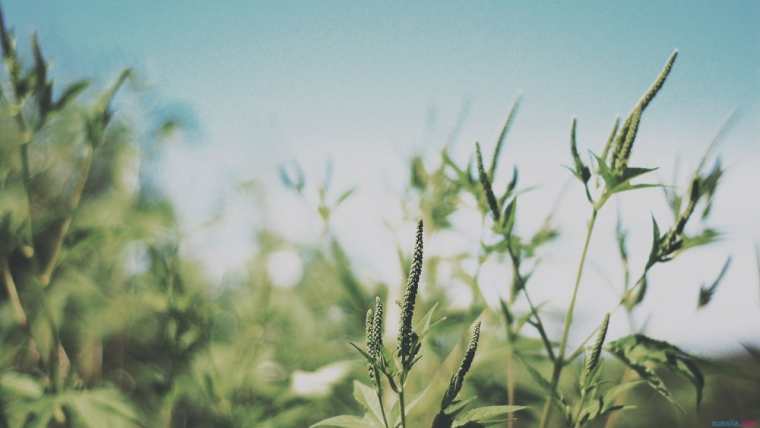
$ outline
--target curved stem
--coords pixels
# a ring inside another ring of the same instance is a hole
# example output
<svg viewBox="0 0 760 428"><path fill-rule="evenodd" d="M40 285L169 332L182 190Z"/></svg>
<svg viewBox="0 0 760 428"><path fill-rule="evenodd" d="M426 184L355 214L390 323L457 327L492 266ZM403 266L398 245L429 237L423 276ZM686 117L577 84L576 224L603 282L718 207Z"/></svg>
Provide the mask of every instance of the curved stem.
<svg viewBox="0 0 760 428"><path fill-rule="evenodd" d="M585 391L582 391L578 408L574 421L574 428L581 428L580 419L581 414L582 412L586 397Z"/></svg>
<svg viewBox="0 0 760 428"><path fill-rule="evenodd" d="M390 426L387 419L386 414L384 407L382 395L379 390L377 392L378 400L381 414L383 419L383 423L385 428L390 428ZM379 377L378 380L379 382Z"/></svg>
<svg viewBox="0 0 760 428"><path fill-rule="evenodd" d="M2 271L2 279L5 285L6 290L18 322L22 327L27 328L27 317L20 299L6 256L2 256L0 259L0 271Z"/></svg>
<svg viewBox="0 0 760 428"><path fill-rule="evenodd" d="M563 331L558 354L554 363L551 384L551 389L550 394L547 398L542 413L540 427L546 428L551 414L551 403L556 390L558 386L562 370L565 363L564 359L569 335L570 327L571 326L579 288L582 277L595 222L601 205L599 203L594 206L590 220L589 220L584 244L576 275L575 284L573 290L569 307L565 317ZM603 197L600 201L602 203L607 199Z"/></svg>

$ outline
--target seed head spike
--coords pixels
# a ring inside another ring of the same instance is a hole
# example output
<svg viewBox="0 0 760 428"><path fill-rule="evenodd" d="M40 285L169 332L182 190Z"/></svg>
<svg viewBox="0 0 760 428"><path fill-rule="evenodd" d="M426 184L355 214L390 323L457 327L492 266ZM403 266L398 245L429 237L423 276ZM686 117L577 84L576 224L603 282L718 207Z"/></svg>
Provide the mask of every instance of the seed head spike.
<svg viewBox="0 0 760 428"><path fill-rule="evenodd" d="M622 175L626 168L637 133L642 114L660 90L665 82L670 73L678 55L678 51L675 49L668 59L664 67L655 80L645 93L639 100L626 120L620 132L617 137L613 154L613 170L618 176Z"/></svg>
<svg viewBox="0 0 760 428"><path fill-rule="evenodd" d="M402 365L407 366L414 358L413 352L415 347L416 336L412 329L414 310L419 283L422 270L423 260L423 222L420 220L417 227L415 247L407 282L401 305L401 317L400 328L398 338L397 353L402 362Z"/></svg>
<svg viewBox="0 0 760 428"><path fill-rule="evenodd" d="M382 340L383 336L383 306L379 297L376 297L373 317L372 322L372 333L371 338L372 347L371 351L375 354L370 354L377 359L380 355L383 344Z"/></svg>
<svg viewBox="0 0 760 428"><path fill-rule="evenodd" d="M471 337L464 355L456 371L452 377L448 388L442 400L441 408L444 409L452 403L463 386L463 381L465 376L471 367L477 349L480 333L481 321L476 321L473 326Z"/></svg>
<svg viewBox="0 0 760 428"><path fill-rule="evenodd" d="M616 117L613 127L602 153L600 157L603 161L607 162L608 155L611 148L615 140L620 124L620 118Z"/></svg>
<svg viewBox="0 0 760 428"><path fill-rule="evenodd" d="M591 377L598 366L601 354L602 347L605 339L609 324L610 314L606 313L595 339L594 343L589 348L589 353L585 361L583 374L582 375L582 379L587 380Z"/></svg>

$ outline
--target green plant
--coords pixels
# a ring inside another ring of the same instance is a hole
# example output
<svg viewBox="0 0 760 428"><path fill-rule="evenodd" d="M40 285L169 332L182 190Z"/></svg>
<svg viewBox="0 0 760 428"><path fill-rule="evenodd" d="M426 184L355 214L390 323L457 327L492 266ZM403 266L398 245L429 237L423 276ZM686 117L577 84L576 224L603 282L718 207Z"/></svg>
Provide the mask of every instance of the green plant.
<svg viewBox="0 0 760 428"><path fill-rule="evenodd" d="M355 188L334 192L329 162L322 182L313 185L296 161L281 166L280 181L297 195L324 228L319 243L297 242L261 220L252 236L256 250L240 272L229 273L217 285L203 273L203 264L182 250L193 232L177 226L172 204L141 181L135 190L122 183L134 168L167 133L181 130L174 118L150 117L149 141L143 143L139 126L117 112L119 93L135 76L129 69L117 75L113 84L96 94L85 79L58 87L36 35L27 53L18 48L0 12L0 44L6 69L0 85L0 279L6 292L0 298L0 428L255 426L265 428L320 426L388 428L514 426L693 426L730 412L756 415L756 360L716 364L646 334L646 324L637 318L660 265L723 236L709 225L725 170L720 160L708 164L726 123L685 183L637 183L654 169L630 166L643 115L662 88L676 60L676 52L624 121L616 120L598 155L586 156L578 120L571 120L568 169L580 183L591 213L565 317L556 325L545 303L533 298L547 247L561 237L554 220L563 213L559 198L534 230L524 228L526 186L517 166L507 169L502 158L521 105L520 97L509 108L491 152L487 144L477 143L464 162L454 156L453 137L438 153L418 153L410 159L408 188L402 196L403 216L420 220L411 254L398 247L399 264L406 280L401 286L397 310L392 289L355 264L350 249L333 229L336 209L350 202ZM629 233L620 211L614 235L622 267L619 303L604 314L594 313L600 325L572 348L570 335L586 264L595 256L589 244L605 205L621 192L650 188L662 190L673 221L652 220L652 245L639 266L638 255L629 250ZM423 256L423 236L429 247L435 234L456 234L461 212L481 220L480 236L466 235L467 247ZM487 302L481 270L492 261L511 269L500 279L504 299ZM698 290L697 309L711 303L733 260L729 256L712 281ZM239 186L268 215L263 190L254 179ZM473 294L466 306L446 292L453 281ZM283 287L274 279L283 268L302 271L293 283ZM628 317L630 334L612 337L623 310ZM345 338L353 339L362 364L346 356ZM270 263L283 251L300 266ZM682 404L694 396L699 415ZM746 343L750 356L756 359L760 351Z"/></svg>
<svg viewBox="0 0 760 428"><path fill-rule="evenodd" d="M433 320L436 305L432 307L416 326L413 321L423 262L423 224L421 220L417 225L416 241L407 283L400 304L401 314L395 355L391 358L385 351L382 338L383 326L383 307L378 297L373 308L368 310L366 320L366 348L351 344L367 361L374 392L366 385L355 381L354 396L367 412L363 417L341 415L324 420L311 426L408 428L407 414L423 395L424 391L414 401L407 401L407 380L412 370L422 357L420 353L422 342L431 329L443 320ZM432 427L437 428L489 426L504 421L510 413L522 410L524 406L488 406L465 411L472 400L458 400L457 397L462 388L465 376L472 366L480 335L481 322L476 322L473 327L472 334L464 354L443 396L438 413L433 416ZM391 407L384 405L384 379L395 395ZM386 408L391 408L390 413L386 412Z"/></svg>

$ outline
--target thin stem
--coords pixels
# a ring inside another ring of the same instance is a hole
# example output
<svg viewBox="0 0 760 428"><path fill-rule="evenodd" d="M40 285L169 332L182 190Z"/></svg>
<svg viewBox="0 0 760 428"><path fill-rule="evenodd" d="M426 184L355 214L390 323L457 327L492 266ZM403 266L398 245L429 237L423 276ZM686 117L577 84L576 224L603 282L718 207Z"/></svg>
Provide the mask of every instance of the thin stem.
<svg viewBox="0 0 760 428"><path fill-rule="evenodd" d="M569 307L565 317L562 337L559 347L559 352L554 364L551 382L551 390L549 395L546 400L542 413L540 427L546 428L551 414L551 403L554 394L558 386L562 369L564 365L564 360L570 328L576 303L578 292L584 269L585 263L587 257L589 246L599 209L606 199L603 195L600 200L593 208L591 217L588 223L587 231L576 275L575 284L573 290Z"/></svg>
<svg viewBox="0 0 760 428"><path fill-rule="evenodd" d="M575 418L574 428L581 428L580 419L580 418L586 398L586 396L585 391L582 391L581 394L580 400Z"/></svg>
<svg viewBox="0 0 760 428"><path fill-rule="evenodd" d="M506 326L508 347L506 367L506 371L507 401L510 406L514 405L515 401L515 394L516 384L514 378L514 357L515 335L509 322L505 320ZM511 244L508 247L509 256L512 262L513 271L511 288L510 289L510 298L509 305L513 304L517 297L517 291L520 289L527 293L524 286L525 285L520 273L520 267L518 259L514 253ZM507 419L507 427L512 428L514 423L512 418Z"/></svg>
<svg viewBox="0 0 760 428"><path fill-rule="evenodd" d="M509 406L513 406L515 401L515 385L513 373L513 363L514 365L513 356L513 344L510 340L509 344L509 348L507 358L507 400ZM512 428L514 423L512 418L507 419L507 427Z"/></svg>
<svg viewBox="0 0 760 428"><path fill-rule="evenodd" d="M400 383L398 395L399 397L400 410L401 424L401 428L406 428L405 402L404 399L404 381L400 382Z"/></svg>
<svg viewBox="0 0 760 428"><path fill-rule="evenodd" d="M551 343L547 335L545 330L544 325L536 308L528 294L526 289L523 287L523 292L529 305L532 315L536 319L533 321L529 321L530 324L534 326L539 333L543 343L547 351L549 358L553 361L557 360L553 351Z"/></svg>
<svg viewBox="0 0 760 428"><path fill-rule="evenodd" d="M372 371L375 382L375 389L379 404L380 410L385 428L390 428L387 419L385 411L383 402L382 385L382 380L380 376L380 371L375 364L372 364Z"/></svg>
<svg viewBox="0 0 760 428"><path fill-rule="evenodd" d="M390 426L387 419L384 407L382 393L381 395L380 390L377 390L377 394L380 410L385 428L390 428ZM379 377L375 377L379 383L380 381Z"/></svg>
<svg viewBox="0 0 760 428"><path fill-rule="evenodd" d="M16 123L22 139L20 149L20 155L22 170L22 181L26 195L29 225L29 238L32 246L34 249L34 232L32 208L31 170L29 156L29 145L33 139L33 133L30 131L22 112L23 107L18 95L14 93L14 97L18 105L14 107L15 117Z"/></svg>
<svg viewBox="0 0 760 428"><path fill-rule="evenodd" d="M55 226L52 248L49 257L41 268L38 279L44 288L49 284L62 248L63 241L73 220L73 212L78 208L88 180L94 157L94 150L90 149L88 156L84 161L83 169L79 180L69 203L68 212L65 218Z"/></svg>
<svg viewBox="0 0 760 428"><path fill-rule="evenodd" d="M27 327L27 317L22 304L8 263L7 256L2 256L0 259L0 269L2 272L2 278L10 301L14 310L18 323L23 327Z"/></svg>

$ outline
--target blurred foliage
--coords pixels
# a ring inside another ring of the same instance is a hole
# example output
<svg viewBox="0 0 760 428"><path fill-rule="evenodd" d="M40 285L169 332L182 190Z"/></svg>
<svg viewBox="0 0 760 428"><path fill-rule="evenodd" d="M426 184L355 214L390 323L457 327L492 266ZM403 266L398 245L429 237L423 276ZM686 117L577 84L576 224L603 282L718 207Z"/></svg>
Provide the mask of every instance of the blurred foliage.
<svg viewBox="0 0 760 428"><path fill-rule="evenodd" d="M207 279L198 262L182 253L182 240L173 206L136 176L145 158L133 125L111 107L133 74L125 70L107 88L90 88L89 80L54 85L43 49L34 36L29 49L18 49L13 35L0 14L0 39L6 71L0 86L0 277L4 291L0 299L0 427L305 427L337 414L359 414L367 404L362 385L370 383L365 360L347 345L364 337L364 315L377 296L391 309L397 287L373 282L356 272L349 255L330 227L334 212L353 195L354 189L331 190L332 165L324 182L313 189L297 162L283 166L280 175L285 186L299 195L314 191L313 213L324 225L324 243L315 245L291 242L269 229L259 229L253 239L257 250L247 264L247 271L218 286ZM538 231L519 230L517 198L523 191L516 166L504 190L493 190L499 157L519 104L514 103L486 169L480 152L463 167L444 148L431 166L422 154L411 159L409 188L403 203L409 217L423 217L430 235L453 230L456 210L475 208L492 236L481 241L479 254L433 255L425 259L425 294L417 304L420 315L439 304L446 317L420 342L422 358L406 385L410 398L408 426L429 426L464 350L462 338L475 318L483 321L479 350L461 391L486 409L461 421L488 419L490 406L518 403L529 407L509 423L515 426L535 426L546 391L546 378L557 344L546 336L546 329L526 289L542 250L558 236L551 211ZM627 393L626 403L642 407L627 412L616 426L708 426L713 419L760 417L757 361L749 359L706 366L701 410L679 413L639 382ZM644 337L637 342L657 349L638 356L635 343L619 342L613 352L629 364L641 364L647 381L668 386L668 398L681 403L694 399L689 384L667 372L654 374L658 367L673 367L702 390L702 379L694 377L691 356L676 348ZM508 264L514 273L505 282L508 296L497 309L487 307L479 288L478 269L489 257ZM280 287L273 278L272 257L286 251L302 262L301 274L291 287ZM700 176L703 220L708 217L722 168L718 162L712 170ZM472 304L464 308L454 305L441 282L447 274L473 292ZM577 372L562 379L559 402L579 397ZM711 228L697 236L683 236L676 251L715 240L717 233ZM587 186L590 172L581 161L573 141L574 174ZM682 215L683 196L666 193L675 219ZM154 144L178 129L174 122L158 124ZM622 366L612 361L604 366L608 378L624 377ZM399 247L399 265L405 276L411 269L409 254ZM700 296L700 305L708 304L722 275ZM617 234L626 264L625 233ZM644 285L632 304L642 301ZM663 244L657 231L654 244Z"/></svg>

